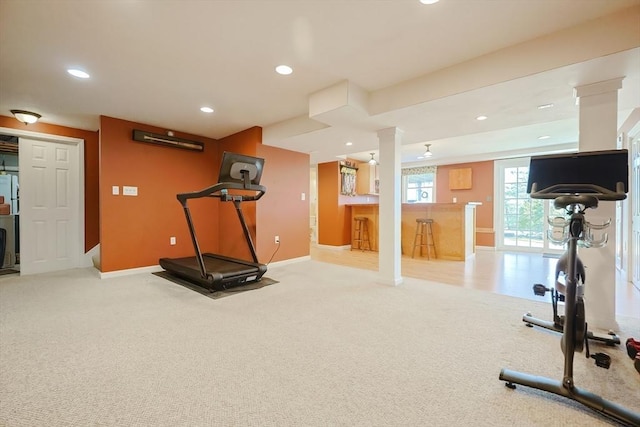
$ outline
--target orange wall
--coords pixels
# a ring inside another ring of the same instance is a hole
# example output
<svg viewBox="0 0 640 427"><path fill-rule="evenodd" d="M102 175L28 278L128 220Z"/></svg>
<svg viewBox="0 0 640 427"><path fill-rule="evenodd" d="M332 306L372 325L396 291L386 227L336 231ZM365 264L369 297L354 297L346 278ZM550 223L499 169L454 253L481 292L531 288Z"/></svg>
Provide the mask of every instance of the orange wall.
<svg viewBox="0 0 640 427"><path fill-rule="evenodd" d="M164 129L109 117L100 116L100 214L102 221L100 229L101 255L101 271L106 272L153 265L157 265L160 257L180 257L193 255L193 248L182 207L175 197L177 193L201 190L216 182L219 163L219 156L216 141L212 139L176 132L176 136L205 143L205 152L195 152L132 141L132 130L137 129L163 134ZM217 201L210 199L198 199L189 204L201 249L205 252L218 250ZM122 188L124 186L138 186L138 196L122 196ZM112 195L112 186L120 186L120 195ZM175 236L178 243L170 247L169 236Z"/></svg>
<svg viewBox="0 0 640 427"><path fill-rule="evenodd" d="M344 205L346 202L340 195L340 181L339 162L329 162L317 164L318 200L318 244L336 246L341 246L350 244L350 210Z"/></svg>
<svg viewBox="0 0 640 427"><path fill-rule="evenodd" d="M259 145L257 155L265 159L265 166L261 183L267 187L267 192L257 203L257 237L258 257L261 262L266 263L273 255L273 261L277 261L308 256L310 247L309 206L310 173L309 162L309 155L301 153L263 145ZM278 248L274 241L276 234L280 237L280 247ZM302 193L305 193L305 200L302 200Z"/></svg>
<svg viewBox="0 0 640 427"><path fill-rule="evenodd" d="M0 127L4 127L85 139L85 246L87 251L101 243L101 272L156 265L160 257L193 256L193 247L182 207L175 197L177 193L200 190L216 183L223 150L266 158L262 182L267 188L267 194L257 203L243 203L242 209L252 234L260 262L284 260L309 255L309 201L301 201L301 192L308 197L309 185L309 155L262 145L262 128L254 127L217 141L213 139L176 132L176 136L205 143L204 154L132 141L133 128L163 134L166 129L104 116L100 116L100 133L40 123L27 126L10 117L0 116ZM216 199L196 199L189 202L201 250L251 259L233 204L220 202ZM138 187L138 197L122 196L122 189L125 185ZM281 245L277 252L273 239L276 234L281 237ZM114 185L119 186L121 194L115 197L111 191ZM168 245L171 235L177 238L176 246Z"/></svg>
<svg viewBox="0 0 640 427"><path fill-rule="evenodd" d="M491 247L495 246L495 234L493 222L494 208L493 196L494 196L494 161L479 162L438 166L436 180L436 202L441 203L452 203L454 196L457 200L457 203L465 204L469 202L481 202L483 205L476 207L476 225L477 229L476 238L476 244L480 246L487 246ZM467 190L449 190L449 170L459 168L472 168L472 188Z"/></svg>
<svg viewBox="0 0 640 427"><path fill-rule="evenodd" d="M98 131L90 131L43 123L39 122L34 124L26 125L18 121L14 117L0 116L0 127L9 128L62 136L84 139L84 162L85 166L84 175L85 221L85 252L87 252L99 243L99 229L100 225L99 216L99 151L98 143L99 135Z"/></svg>

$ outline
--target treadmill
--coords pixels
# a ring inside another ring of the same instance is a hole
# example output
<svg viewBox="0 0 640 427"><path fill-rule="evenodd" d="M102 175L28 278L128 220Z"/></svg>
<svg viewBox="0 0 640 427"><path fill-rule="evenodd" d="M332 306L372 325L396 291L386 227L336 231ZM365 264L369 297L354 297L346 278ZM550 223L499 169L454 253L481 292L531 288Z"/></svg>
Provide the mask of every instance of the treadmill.
<svg viewBox="0 0 640 427"><path fill-rule="evenodd" d="M206 289L210 292L218 291L259 281L267 270L267 266L258 262L256 250L241 209L241 203L247 201L257 201L265 194L266 188L260 184L261 177L264 163L264 159L244 155L236 153L224 152L219 176L218 183L202 190L194 192L177 194L177 198L183 208L195 251L195 256L179 258L159 258L159 265L170 274ZM252 256L252 261L244 260L211 253L201 253L188 205L189 199L212 197L218 198L223 202L233 202Z"/></svg>

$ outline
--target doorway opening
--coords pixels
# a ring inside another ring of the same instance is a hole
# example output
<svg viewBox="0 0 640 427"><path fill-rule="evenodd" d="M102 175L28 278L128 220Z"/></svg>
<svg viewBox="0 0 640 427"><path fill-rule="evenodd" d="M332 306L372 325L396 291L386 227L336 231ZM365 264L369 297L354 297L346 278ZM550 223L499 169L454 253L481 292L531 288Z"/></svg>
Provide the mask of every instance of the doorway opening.
<svg viewBox="0 0 640 427"><path fill-rule="evenodd" d="M19 205L19 161L18 136L0 134L0 275L18 273L20 264Z"/></svg>

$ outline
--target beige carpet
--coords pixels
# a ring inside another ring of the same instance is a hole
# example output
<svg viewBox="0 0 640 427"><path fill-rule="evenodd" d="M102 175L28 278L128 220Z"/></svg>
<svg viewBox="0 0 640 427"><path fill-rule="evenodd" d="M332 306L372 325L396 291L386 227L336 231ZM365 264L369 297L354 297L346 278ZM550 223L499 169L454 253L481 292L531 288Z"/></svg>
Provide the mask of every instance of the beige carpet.
<svg viewBox="0 0 640 427"><path fill-rule="evenodd" d="M524 387L510 390L497 378L502 367L554 378L562 377L562 356L557 333L525 327L520 318L525 311L550 314L549 304L412 279L395 288L376 283L376 272L307 261L270 269L268 275L280 283L216 301L151 274L99 280L92 269L35 276L0 278L0 426L496 426L586 426L617 425L568 399ZM599 368L582 354L575 355L575 384L640 413L640 377L623 348L592 346L592 351L605 351L613 357L610 370ZM619 318L621 340L640 335L640 318Z"/></svg>

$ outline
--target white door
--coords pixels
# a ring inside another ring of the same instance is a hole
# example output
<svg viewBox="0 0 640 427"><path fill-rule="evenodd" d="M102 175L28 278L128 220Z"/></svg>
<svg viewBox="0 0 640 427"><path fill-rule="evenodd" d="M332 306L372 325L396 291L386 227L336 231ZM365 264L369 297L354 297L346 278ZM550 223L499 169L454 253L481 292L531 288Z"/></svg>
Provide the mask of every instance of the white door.
<svg viewBox="0 0 640 427"><path fill-rule="evenodd" d="M630 246L631 272L631 280L636 287L640 288L640 131L635 133L630 141L630 150L631 154L630 159L631 166L630 189L629 197L631 205L632 226Z"/></svg>
<svg viewBox="0 0 640 427"><path fill-rule="evenodd" d="M80 265L79 255L82 249L80 245L80 197L78 185L80 178L80 161L78 144L31 139L20 137L19 143L20 185L20 200L21 206L20 231L21 241L20 266L21 274L32 274L74 268Z"/></svg>

